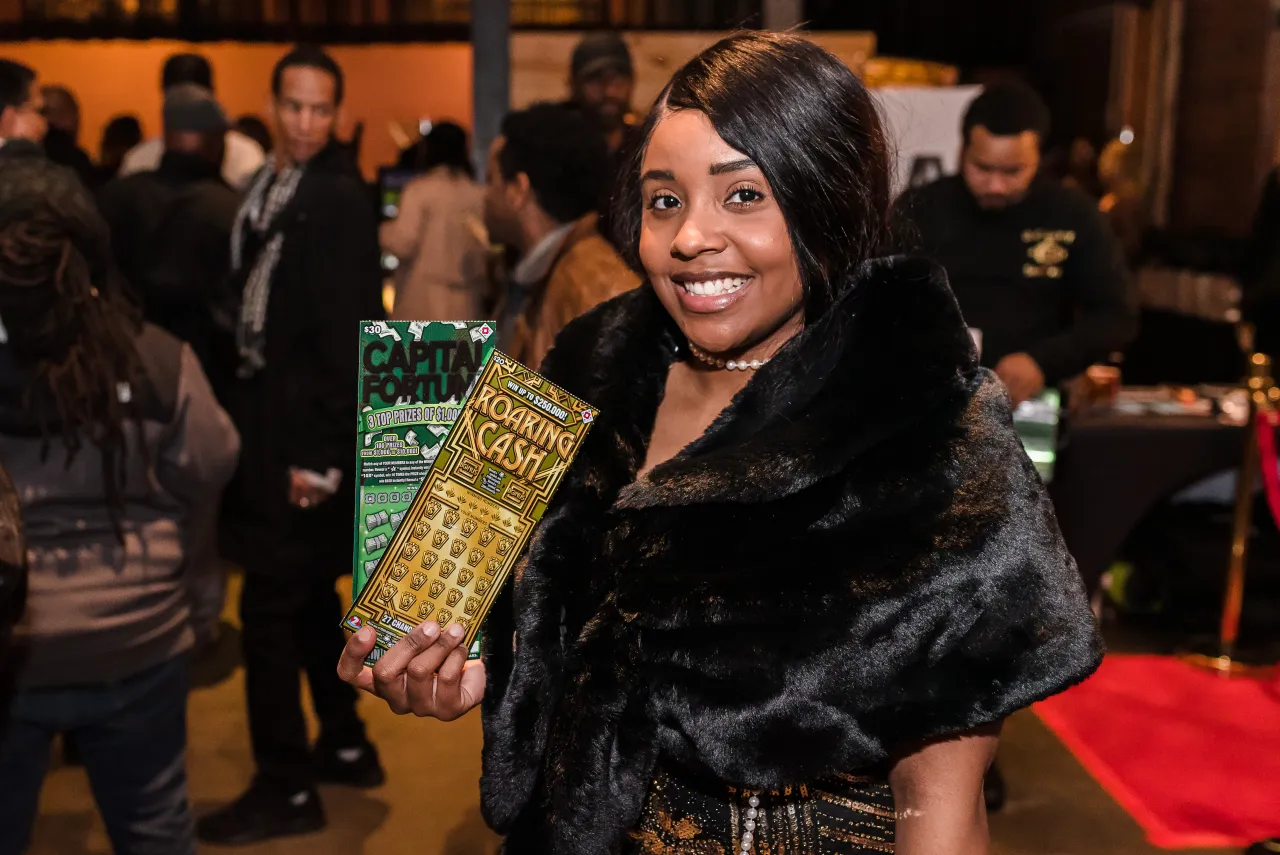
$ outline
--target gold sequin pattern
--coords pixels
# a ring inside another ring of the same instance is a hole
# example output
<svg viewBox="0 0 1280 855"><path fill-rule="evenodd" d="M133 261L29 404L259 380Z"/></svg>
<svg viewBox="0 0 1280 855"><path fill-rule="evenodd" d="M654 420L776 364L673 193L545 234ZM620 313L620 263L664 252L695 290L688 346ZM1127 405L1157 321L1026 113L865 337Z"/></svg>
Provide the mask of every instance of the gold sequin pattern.
<svg viewBox="0 0 1280 855"><path fill-rule="evenodd" d="M746 798L755 793L761 800L751 855L861 855L894 851L894 809L891 789L883 776L841 775L807 786L787 787L772 792L748 791L662 769L652 785L640 823L632 835L628 855L739 855L738 843L744 830Z"/></svg>

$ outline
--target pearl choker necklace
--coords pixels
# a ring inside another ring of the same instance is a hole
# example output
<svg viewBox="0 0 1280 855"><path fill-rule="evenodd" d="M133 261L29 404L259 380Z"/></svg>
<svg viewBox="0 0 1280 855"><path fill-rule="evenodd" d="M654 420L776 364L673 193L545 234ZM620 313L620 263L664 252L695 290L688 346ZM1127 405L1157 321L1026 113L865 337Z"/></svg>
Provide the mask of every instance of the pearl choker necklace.
<svg viewBox="0 0 1280 855"><path fill-rule="evenodd" d="M688 346L690 352L697 361L714 368L745 371L750 370L758 370L768 363L771 359L759 360L722 360L707 353L689 342Z"/></svg>

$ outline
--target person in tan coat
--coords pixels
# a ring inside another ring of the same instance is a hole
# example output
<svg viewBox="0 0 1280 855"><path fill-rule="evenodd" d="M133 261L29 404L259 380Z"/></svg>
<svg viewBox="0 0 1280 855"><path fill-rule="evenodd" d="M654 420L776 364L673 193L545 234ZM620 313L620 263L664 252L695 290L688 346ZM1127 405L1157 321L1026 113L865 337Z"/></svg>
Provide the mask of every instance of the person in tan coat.
<svg viewBox="0 0 1280 855"><path fill-rule="evenodd" d="M536 369L565 324L602 302L640 285L640 280L598 231L596 207L611 171L607 144L598 125L582 112L568 105L541 104L509 114L489 152L484 208L486 225L492 240L512 249L518 256L499 313L499 346L516 360Z"/></svg>
<svg viewBox="0 0 1280 855"><path fill-rule="evenodd" d="M403 193L397 218L380 226L381 248L399 261L395 278L395 299L392 317L398 320L481 320L483 298L487 292L487 242L483 222L484 190L476 183L468 155L468 143L465 131L454 123L440 123L422 140L420 168L426 173L407 184Z"/></svg>

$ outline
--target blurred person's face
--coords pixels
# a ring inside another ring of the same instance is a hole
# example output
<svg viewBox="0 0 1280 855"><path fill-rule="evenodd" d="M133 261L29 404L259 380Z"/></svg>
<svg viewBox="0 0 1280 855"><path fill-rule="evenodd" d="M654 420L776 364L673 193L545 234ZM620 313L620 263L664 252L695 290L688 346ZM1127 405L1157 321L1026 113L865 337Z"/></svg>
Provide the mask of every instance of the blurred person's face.
<svg viewBox="0 0 1280 855"><path fill-rule="evenodd" d="M521 174L508 182L503 176L499 161L505 139L499 135L491 144L487 160L484 205L484 220L491 242L497 245L519 247L521 236L519 225L519 211L531 194L527 177Z"/></svg>
<svg viewBox="0 0 1280 855"><path fill-rule="evenodd" d="M981 208L989 210L1001 210L1017 204L1027 195L1040 166L1040 142L1037 133L1027 131L1015 136L996 136L980 125L973 129L962 153L962 174L968 188Z"/></svg>
<svg viewBox="0 0 1280 855"><path fill-rule="evenodd" d="M574 81L574 100L592 110L609 127L620 125L630 108L634 85L634 77L613 69L605 69L593 74L580 77Z"/></svg>
<svg viewBox="0 0 1280 855"><path fill-rule="evenodd" d="M305 163L321 151L329 142L333 134L337 118L336 81L331 75L320 69L308 67L290 67L282 73L279 93L273 98L273 110L277 127L278 147L291 163Z"/></svg>
<svg viewBox="0 0 1280 855"><path fill-rule="evenodd" d="M723 140L705 114L692 110L678 110L661 119L652 133L642 164L642 214L639 256L659 299L693 346L725 358L767 358L803 326L803 290L800 271L785 219L761 168Z"/></svg>
<svg viewBox="0 0 1280 855"><path fill-rule="evenodd" d="M37 143L42 142L47 132L47 122L43 114L43 97L40 89L33 80L29 90L28 100L23 104L16 107L9 107L0 112L0 139L22 139Z"/></svg>

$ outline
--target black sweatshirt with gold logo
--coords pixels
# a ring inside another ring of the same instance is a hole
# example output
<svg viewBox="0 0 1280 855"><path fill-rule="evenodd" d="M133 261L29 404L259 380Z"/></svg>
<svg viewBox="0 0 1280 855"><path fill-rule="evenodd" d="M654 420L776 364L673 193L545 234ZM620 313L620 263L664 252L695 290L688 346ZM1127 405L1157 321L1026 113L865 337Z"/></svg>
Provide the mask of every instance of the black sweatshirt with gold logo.
<svg viewBox="0 0 1280 855"><path fill-rule="evenodd" d="M943 265L968 325L982 331L982 364L993 367L1006 355L1025 351L1037 361L1050 384L1069 378L1128 344L1136 330L1136 312L1121 249L1108 224L1087 195L1038 178L1023 202L1002 211L981 210L959 175L905 193L897 205L900 232L907 247Z"/></svg>

